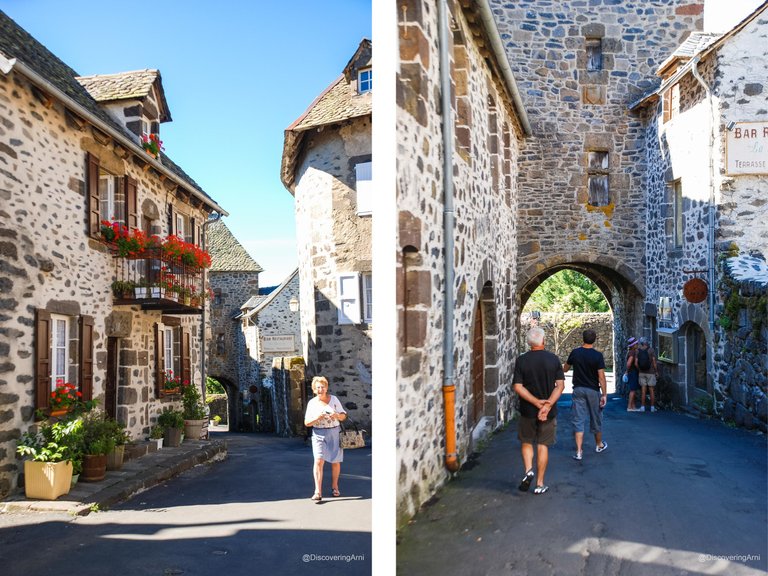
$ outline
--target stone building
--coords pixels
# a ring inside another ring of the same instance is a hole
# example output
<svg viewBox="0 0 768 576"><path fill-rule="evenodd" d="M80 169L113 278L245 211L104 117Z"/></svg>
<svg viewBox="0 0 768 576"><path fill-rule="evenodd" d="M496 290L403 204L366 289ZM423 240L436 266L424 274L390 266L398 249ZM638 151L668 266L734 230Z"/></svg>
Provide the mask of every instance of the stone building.
<svg viewBox="0 0 768 576"><path fill-rule="evenodd" d="M634 107L645 126L647 178L647 273L645 307L645 333L655 341L663 359L664 375L669 382L669 399L673 404L707 406L741 425L766 429L768 371L766 305L768 290L768 241L765 234L768 206L765 195L768 178L768 85L768 5L764 4L725 34L693 33L659 66L660 86L639 100Z"/></svg>
<svg viewBox="0 0 768 576"><path fill-rule="evenodd" d="M340 75L285 132L281 177L285 186L295 197L295 204L300 288L301 345L307 368L307 376L324 375L354 421L368 429L371 421L371 354L372 322L371 212L374 193L371 180L371 120L372 82L371 41L364 39Z"/></svg>
<svg viewBox="0 0 768 576"><path fill-rule="evenodd" d="M465 461L479 438L511 419L514 409L511 382L516 335L517 221L519 191L518 164L523 140L531 129L486 3L447 2L450 13L440 19L434 2L416 1L398 3L400 59L397 87L396 121L398 138L397 181L398 232L397 257L398 358L397 439L398 513L400 520L408 517ZM441 26L446 31L444 40L439 39Z"/></svg>
<svg viewBox="0 0 768 576"><path fill-rule="evenodd" d="M148 70L107 76L81 77L0 11L0 255L0 404L0 498L19 486L19 462L15 456L16 440L33 425L36 410L47 411L49 394L59 379L76 384L84 398L98 399L105 411L124 424L136 439L145 435L163 407L180 404L179 397L164 393L164 373L168 369L200 386L201 382L201 307L174 301L169 295L134 300L112 292L112 281L147 283L171 282L171 273L198 293L203 290L201 273L187 274L176 265L151 256L136 260L120 257L102 240L100 222L106 220L162 237L173 234L197 244L203 224L212 212L225 213L184 171L163 154L154 158L140 144L142 135L159 135L159 124L170 119L159 72Z"/></svg>
<svg viewBox="0 0 768 576"><path fill-rule="evenodd" d="M703 3L678 0L588 3L581 0L510 2L491 0L464 2L436 0L398 0L399 61L397 82L398 194L398 398L398 514L403 520L461 465L473 449L473 438L502 425L514 412L510 381L517 349L520 310L543 280L562 269L575 269L595 282L608 300L615 321L611 356L621 358L626 337L641 332L646 290L645 190L647 161L645 124L628 106L658 84L654 71L687 35L703 27ZM445 54L450 87L440 89L440 52ZM440 40L439 13L447 9L445 40ZM455 231L444 232L455 218Z"/></svg>
<svg viewBox="0 0 768 576"><path fill-rule="evenodd" d="M247 353L245 336L240 328L241 305L259 293L259 273L264 270L248 253L234 236L224 222L220 220L209 225L207 239L212 261L209 278L212 295L210 309L211 314L207 374L221 383L227 392L230 430L252 429L244 420L244 404L250 402L251 394L255 393L260 379L258 361Z"/></svg>
<svg viewBox="0 0 768 576"><path fill-rule="evenodd" d="M304 382L299 383L294 391L283 386L275 386L273 367L280 369L294 365L295 361L290 359L301 359L301 328L299 320L299 272L297 267L278 287L273 287L268 293L253 297L241 306L240 327L244 335L246 353L259 364L259 391L250 399L258 408L260 430L286 435L297 430L304 433L303 418L307 394ZM285 406L295 405L294 414L290 414ZM285 398L293 393L296 398Z"/></svg>

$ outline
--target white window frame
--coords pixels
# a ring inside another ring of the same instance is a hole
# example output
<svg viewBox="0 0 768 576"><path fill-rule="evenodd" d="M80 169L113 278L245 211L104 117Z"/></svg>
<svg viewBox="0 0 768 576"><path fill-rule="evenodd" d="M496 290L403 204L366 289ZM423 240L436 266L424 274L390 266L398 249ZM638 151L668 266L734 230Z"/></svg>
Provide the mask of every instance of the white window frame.
<svg viewBox="0 0 768 576"><path fill-rule="evenodd" d="M55 390L57 380L61 379L65 382L68 382L69 351L70 317L56 314L51 314L51 336L50 347L51 361L50 365L51 375L51 391ZM63 349L63 364L59 365L59 356L56 352ZM63 346L58 341L60 335L63 335Z"/></svg>
<svg viewBox="0 0 768 576"><path fill-rule="evenodd" d="M185 228L186 220L183 214L176 213L176 225L175 236L184 241L186 237L186 230Z"/></svg>
<svg viewBox="0 0 768 576"><path fill-rule="evenodd" d="M151 132L151 123L150 121L146 119L142 119L141 121L142 129L142 133L148 137L150 136Z"/></svg>
<svg viewBox="0 0 768 576"><path fill-rule="evenodd" d="M362 273L362 299L363 321L367 323L372 323L372 313L373 309L372 302L372 294L373 290L372 285L372 273Z"/></svg>
<svg viewBox="0 0 768 576"><path fill-rule="evenodd" d="M357 214L360 216L369 216L372 214L373 202L372 161L358 163L355 166L357 201Z"/></svg>
<svg viewBox="0 0 768 576"><path fill-rule="evenodd" d="M337 321L339 325L359 324L361 320L360 274L356 272L342 273L338 275L337 280L338 294Z"/></svg>
<svg viewBox="0 0 768 576"><path fill-rule="evenodd" d="M372 91L372 68L366 68L358 71L358 93L361 94Z"/></svg>
<svg viewBox="0 0 768 576"><path fill-rule="evenodd" d="M180 376L180 374L176 374L174 363L174 328L166 326L163 328L164 336L164 340L163 344L164 350L164 371L173 371L174 376Z"/></svg>
<svg viewBox="0 0 768 576"><path fill-rule="evenodd" d="M117 187L116 176L100 168L99 175L99 209L100 219L119 223L124 225L126 224L125 203L124 191L123 189L122 208L122 216L117 215L119 205L117 197L118 192ZM102 182L106 183L106 200L102 199Z"/></svg>

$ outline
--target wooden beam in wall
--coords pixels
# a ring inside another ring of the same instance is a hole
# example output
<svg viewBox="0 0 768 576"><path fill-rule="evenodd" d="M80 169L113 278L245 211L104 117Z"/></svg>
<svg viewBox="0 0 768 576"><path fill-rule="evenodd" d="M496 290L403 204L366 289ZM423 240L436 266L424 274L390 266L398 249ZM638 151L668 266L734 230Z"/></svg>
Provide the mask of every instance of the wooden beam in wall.
<svg viewBox="0 0 768 576"><path fill-rule="evenodd" d="M110 144L111 140L111 137L94 126L91 126L91 131L94 138L98 143L105 146Z"/></svg>
<svg viewBox="0 0 768 576"><path fill-rule="evenodd" d="M130 155L130 151L126 148L116 142L113 145L113 149L116 155L122 159L126 159Z"/></svg>
<svg viewBox="0 0 768 576"><path fill-rule="evenodd" d="M78 131L84 131L87 126L87 121L77 115L69 109L65 107L65 119L68 126Z"/></svg>
<svg viewBox="0 0 768 576"><path fill-rule="evenodd" d="M48 94L33 84L30 89L33 95L38 101L42 103L45 108L50 109L54 103L54 99Z"/></svg>

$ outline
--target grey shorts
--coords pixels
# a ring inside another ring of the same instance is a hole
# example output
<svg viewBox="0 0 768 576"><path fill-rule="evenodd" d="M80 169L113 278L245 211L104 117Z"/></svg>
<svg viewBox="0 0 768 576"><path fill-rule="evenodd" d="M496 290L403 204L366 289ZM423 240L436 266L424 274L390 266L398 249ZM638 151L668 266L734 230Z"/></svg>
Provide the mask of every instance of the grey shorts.
<svg viewBox="0 0 768 576"><path fill-rule="evenodd" d="M517 425L518 437L522 443L531 444L535 442L541 445L550 446L554 444L556 440L556 431L557 423L556 418L545 421L541 421L536 418L521 416Z"/></svg>
<svg viewBox="0 0 768 576"><path fill-rule="evenodd" d="M651 373L642 373L642 371L639 375L639 383L642 388L642 386L655 387L656 385L656 378L655 374Z"/></svg>
<svg viewBox="0 0 768 576"><path fill-rule="evenodd" d="M585 424L588 417L590 421L590 432L594 434L602 431L602 412L599 406L601 394L597 391L590 388L580 387L573 388L572 399L572 421L574 432L584 433L585 429Z"/></svg>

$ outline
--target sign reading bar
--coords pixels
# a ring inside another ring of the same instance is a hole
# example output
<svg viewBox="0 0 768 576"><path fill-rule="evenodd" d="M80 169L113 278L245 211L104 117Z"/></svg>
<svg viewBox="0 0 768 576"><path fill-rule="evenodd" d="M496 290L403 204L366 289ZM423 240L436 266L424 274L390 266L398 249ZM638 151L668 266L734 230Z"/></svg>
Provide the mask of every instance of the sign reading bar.
<svg viewBox="0 0 768 576"><path fill-rule="evenodd" d="M264 336L262 342L262 353L287 352L292 352L296 350L295 345L294 335L276 335L272 336Z"/></svg>
<svg viewBox="0 0 768 576"><path fill-rule="evenodd" d="M755 175L768 174L768 122L737 122L732 129L726 131L726 172L730 175Z"/></svg>

